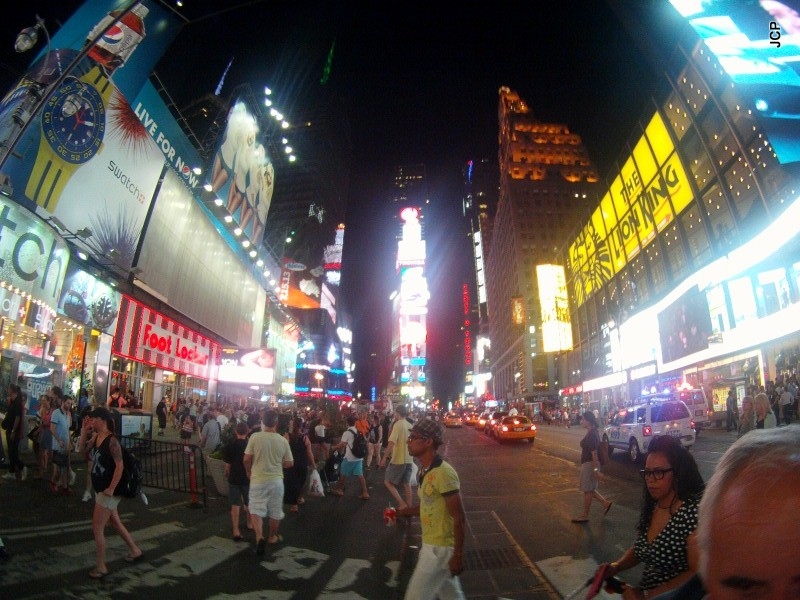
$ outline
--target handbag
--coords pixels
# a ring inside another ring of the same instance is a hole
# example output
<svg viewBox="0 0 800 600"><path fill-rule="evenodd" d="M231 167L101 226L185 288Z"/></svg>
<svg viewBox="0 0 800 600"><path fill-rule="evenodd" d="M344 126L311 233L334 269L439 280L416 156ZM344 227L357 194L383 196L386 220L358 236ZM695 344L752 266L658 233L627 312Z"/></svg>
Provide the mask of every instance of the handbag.
<svg viewBox="0 0 800 600"><path fill-rule="evenodd" d="M38 443L41 431L41 427L39 425L35 425L27 434L27 438L33 442Z"/></svg>
<svg viewBox="0 0 800 600"><path fill-rule="evenodd" d="M325 495L320 475L318 471L314 470L311 473L310 481L308 491L308 495L311 496L324 497Z"/></svg>

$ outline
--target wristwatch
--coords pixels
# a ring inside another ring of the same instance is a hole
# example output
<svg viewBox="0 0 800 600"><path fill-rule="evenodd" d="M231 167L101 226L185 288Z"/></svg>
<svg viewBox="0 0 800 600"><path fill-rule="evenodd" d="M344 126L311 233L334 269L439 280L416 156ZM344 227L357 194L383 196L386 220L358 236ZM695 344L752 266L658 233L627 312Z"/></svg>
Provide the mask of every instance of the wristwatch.
<svg viewBox="0 0 800 600"><path fill-rule="evenodd" d="M54 212L64 188L76 170L99 152L102 148L106 124L106 111L114 86L98 66L94 66L80 78L70 77L48 98L41 115L41 138L35 162L25 190L26 196L49 212Z"/></svg>

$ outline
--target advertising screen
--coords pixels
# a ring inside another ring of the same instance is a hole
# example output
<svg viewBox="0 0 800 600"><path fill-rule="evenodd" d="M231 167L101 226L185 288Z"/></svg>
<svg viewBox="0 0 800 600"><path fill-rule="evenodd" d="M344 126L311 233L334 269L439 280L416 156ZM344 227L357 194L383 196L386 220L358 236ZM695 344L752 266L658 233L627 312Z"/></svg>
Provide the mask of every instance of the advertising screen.
<svg viewBox="0 0 800 600"><path fill-rule="evenodd" d="M800 3L796 0L760 2L742 0L738 2L721 1L671 0L672 4L704 41L741 93L751 100L780 162L787 163L800 161L800 21L798 14Z"/></svg>
<svg viewBox="0 0 800 600"><path fill-rule="evenodd" d="M606 283L643 249L653 241L657 233L663 230L692 203L693 195L684 168L675 150L660 114L656 113L649 122L644 133L625 162L590 219L570 246L568 264L575 299L579 306Z"/></svg>
<svg viewBox="0 0 800 600"><path fill-rule="evenodd" d="M257 349L223 349L218 375L218 381L223 382L230 382L257 385L271 385L275 381L276 349L268 348L259 348Z"/></svg>
<svg viewBox="0 0 800 600"><path fill-rule="evenodd" d="M708 338L712 331L709 307L705 294L700 291L698 286L694 286L666 309L658 314L659 334L663 362L667 363L708 348Z"/></svg>
<svg viewBox="0 0 800 600"><path fill-rule="evenodd" d="M108 333L114 333L121 300L121 294L113 289L109 285L83 270L70 264L68 268L58 308L60 313L78 322Z"/></svg>
<svg viewBox="0 0 800 600"><path fill-rule="evenodd" d="M542 328L544 352L553 352L567 350L572 348L572 332L566 285L564 273L564 268L558 265L544 265L536 266L542 321Z"/></svg>
<svg viewBox="0 0 800 600"><path fill-rule="evenodd" d="M274 189L274 168L260 133L256 112L240 99L235 101L228 114L227 124L208 171L209 176L207 182L244 234L250 241L259 242L262 238Z"/></svg>

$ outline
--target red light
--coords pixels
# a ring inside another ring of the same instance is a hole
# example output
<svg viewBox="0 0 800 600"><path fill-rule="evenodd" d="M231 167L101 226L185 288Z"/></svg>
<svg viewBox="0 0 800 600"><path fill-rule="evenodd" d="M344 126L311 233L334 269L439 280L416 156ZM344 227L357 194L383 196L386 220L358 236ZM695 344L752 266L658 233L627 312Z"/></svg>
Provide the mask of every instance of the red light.
<svg viewBox="0 0 800 600"><path fill-rule="evenodd" d="M651 436L652 434L652 427L650 426L644 426L642 432L643 436Z"/></svg>

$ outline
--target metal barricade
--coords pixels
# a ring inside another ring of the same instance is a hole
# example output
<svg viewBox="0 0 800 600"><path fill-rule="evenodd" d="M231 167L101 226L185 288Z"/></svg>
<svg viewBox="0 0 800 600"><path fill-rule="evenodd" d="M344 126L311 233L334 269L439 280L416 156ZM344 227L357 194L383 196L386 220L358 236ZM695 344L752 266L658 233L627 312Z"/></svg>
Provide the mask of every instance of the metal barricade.
<svg viewBox="0 0 800 600"><path fill-rule="evenodd" d="M142 465L143 487L147 487L182 493L191 494L191 506L207 508L207 488L205 478L205 465L201 449L195 444L145 439L134 436L120 436L120 443L137 456Z"/></svg>

